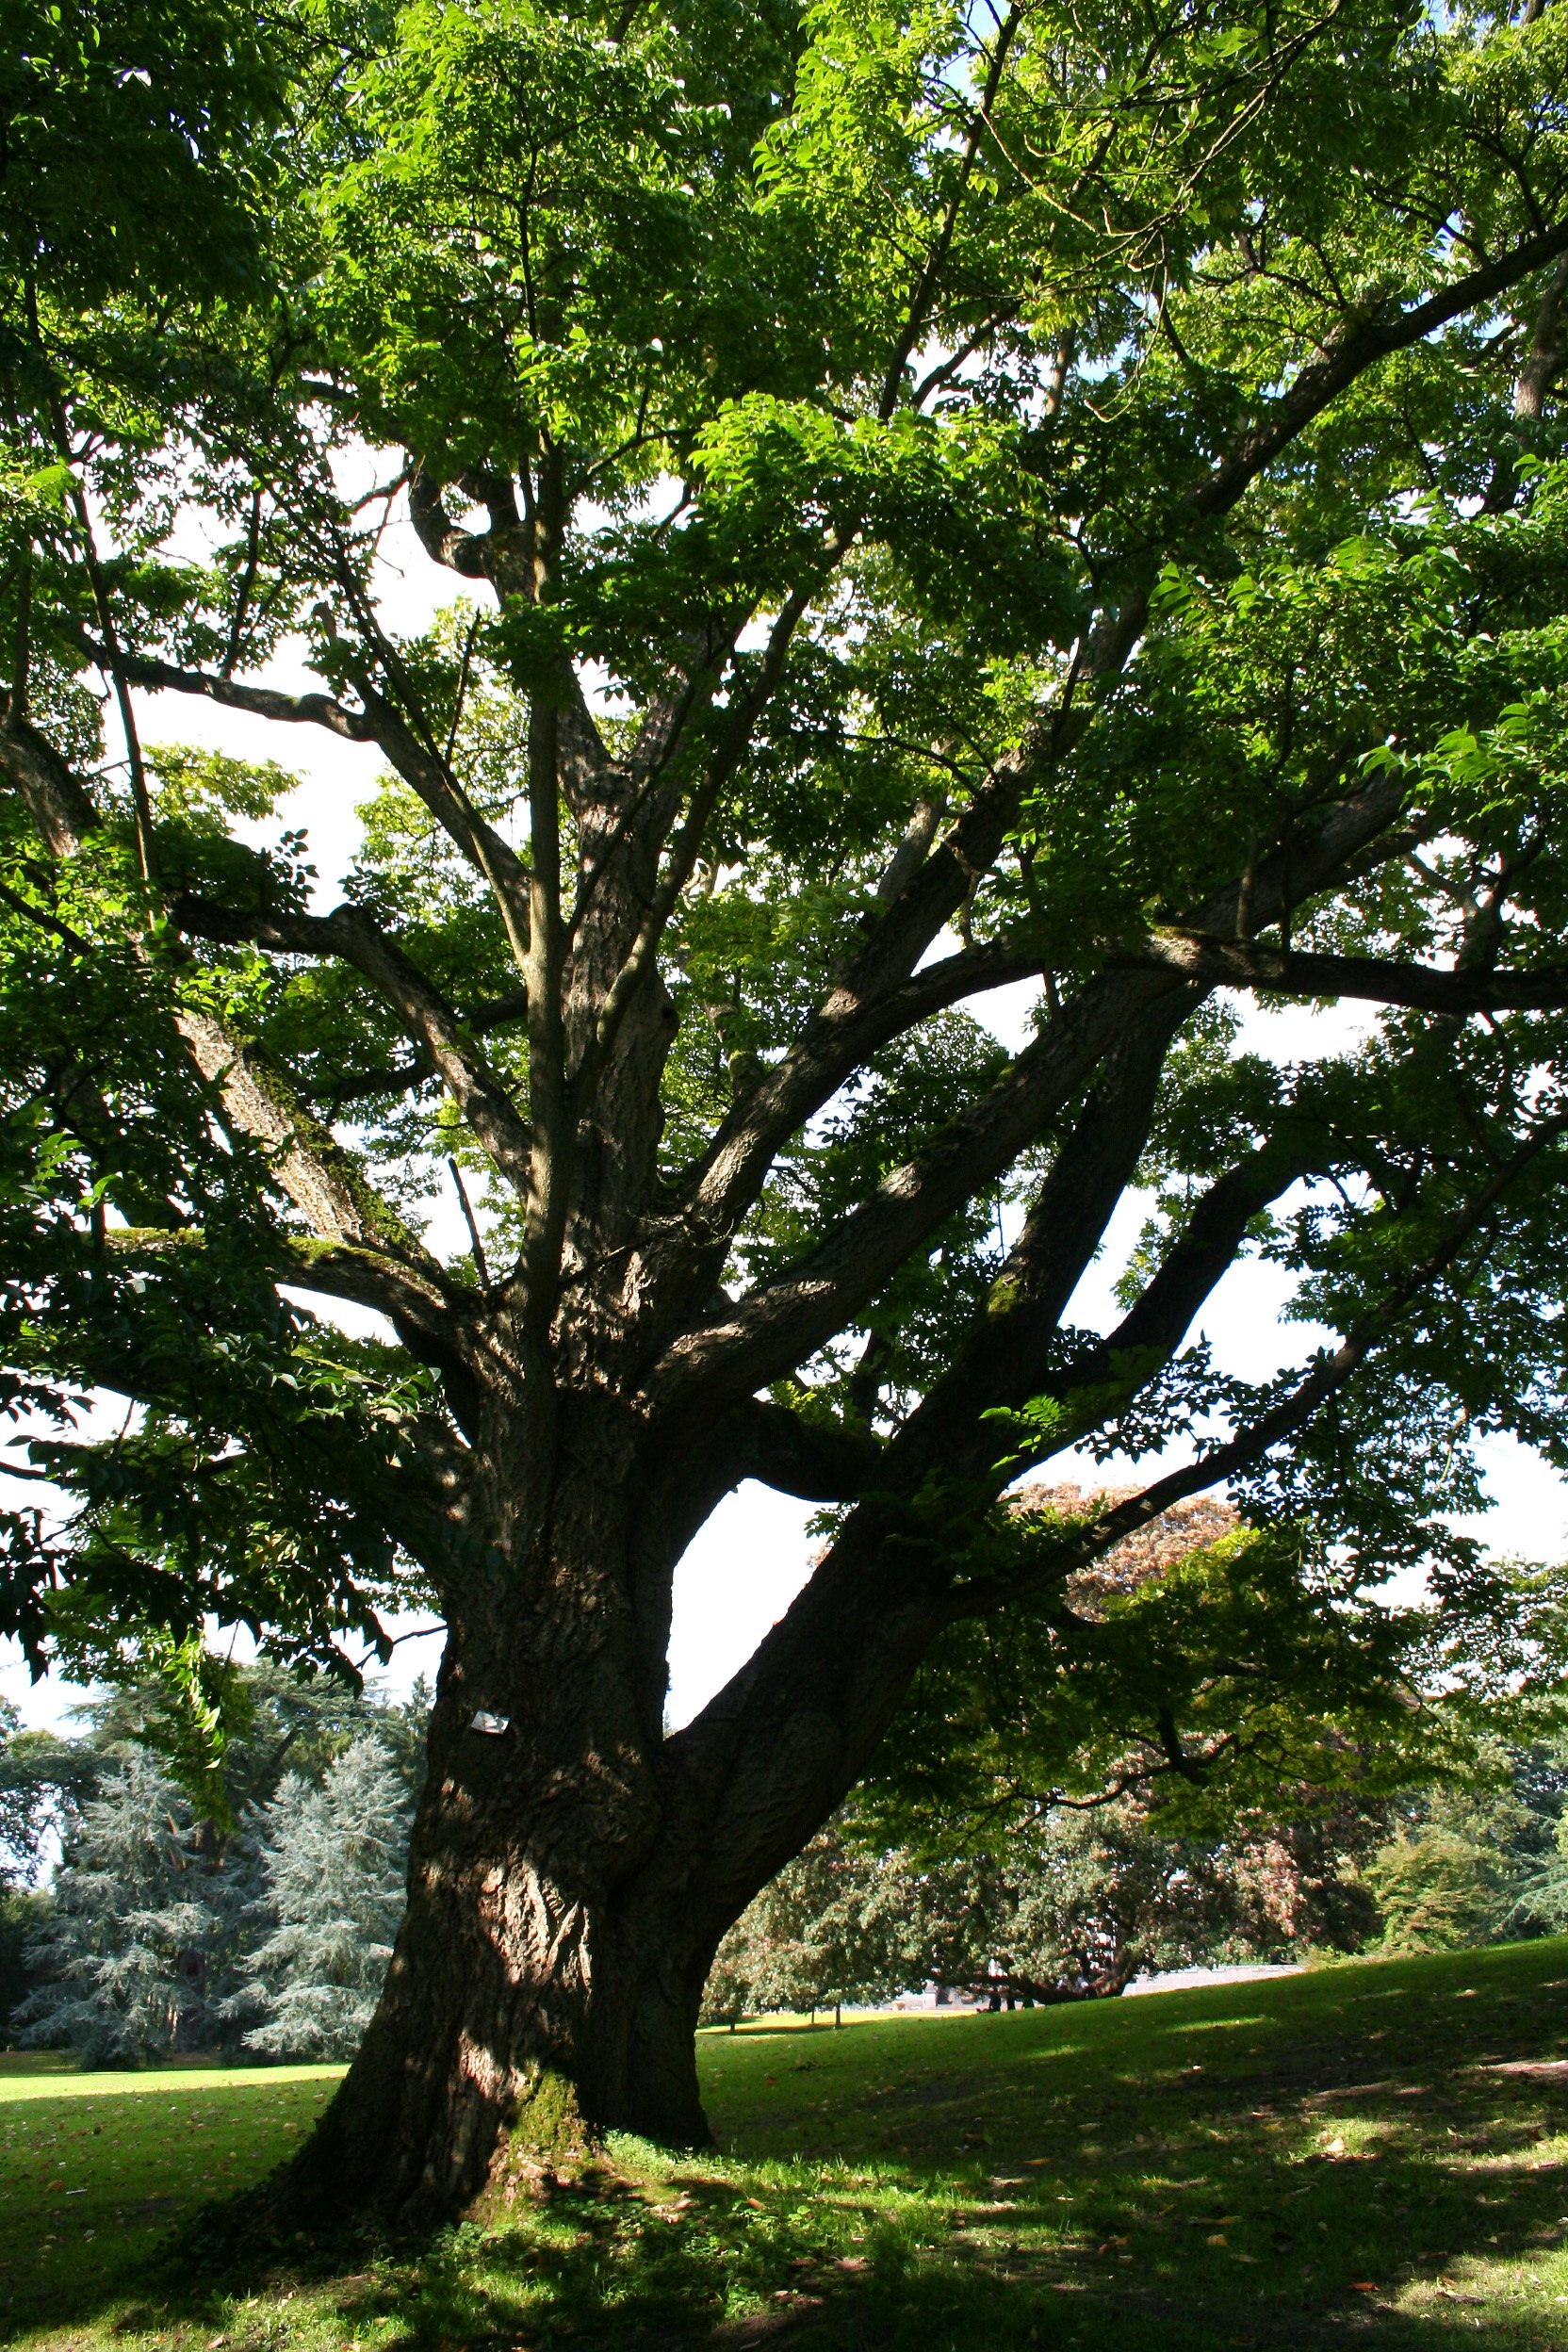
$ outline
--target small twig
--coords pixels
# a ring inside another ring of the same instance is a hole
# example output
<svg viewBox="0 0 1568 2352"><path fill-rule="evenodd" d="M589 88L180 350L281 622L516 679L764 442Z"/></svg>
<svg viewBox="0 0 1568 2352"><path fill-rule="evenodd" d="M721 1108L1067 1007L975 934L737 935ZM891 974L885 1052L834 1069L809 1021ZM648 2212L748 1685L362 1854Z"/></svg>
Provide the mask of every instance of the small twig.
<svg viewBox="0 0 1568 2352"><path fill-rule="evenodd" d="M457 737L463 714L469 682L471 660L482 615L476 608L465 642L451 720L444 754L444 765L450 770Z"/></svg>
<svg viewBox="0 0 1568 2352"><path fill-rule="evenodd" d="M8 715L13 724L19 725L25 719L30 670L31 640L32 574L31 549L29 545L22 559L17 595L12 683Z"/></svg>
<svg viewBox="0 0 1568 2352"><path fill-rule="evenodd" d="M451 1174L470 1237L471 1249L482 1289L489 1289L490 1282L481 1233L460 1168L455 1157L449 1154L447 1164Z"/></svg>

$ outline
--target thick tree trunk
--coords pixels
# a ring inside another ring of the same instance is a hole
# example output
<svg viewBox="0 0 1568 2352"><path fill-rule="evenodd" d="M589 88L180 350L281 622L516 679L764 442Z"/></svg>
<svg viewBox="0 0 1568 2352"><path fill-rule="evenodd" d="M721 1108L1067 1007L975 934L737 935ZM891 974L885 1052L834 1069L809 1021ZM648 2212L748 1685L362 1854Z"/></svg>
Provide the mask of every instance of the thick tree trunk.
<svg viewBox="0 0 1568 2352"><path fill-rule="evenodd" d="M381 2003L347 2078L285 2184L288 2201L299 2213L374 2215L397 2227L424 2227L466 2209L485 2194L503 2200L545 2167L581 2153L598 2130L620 2127L677 2147L710 2143L695 2071L694 2031L716 1932L704 1935L691 1907L658 1886L673 1877L666 1841L654 1838L627 1878L616 1871L626 1842L580 1817L542 1836L540 1818L558 1792L544 1784L525 1815L487 1749L506 1734L469 1733L488 1747L463 1780L433 1772L411 1858L410 1900ZM613 1759L593 1756L577 1761L613 1779Z"/></svg>
<svg viewBox="0 0 1568 2352"><path fill-rule="evenodd" d="M415 2229L442 2220L581 2149L597 2131L620 2127L678 2147L710 2143L695 2074L694 2033L708 1966L727 1920L693 1883L705 1840L662 1756L663 1674L649 1673L647 1629L638 1625L625 1504L628 1467L576 1429L548 1517L549 1550L521 1559L493 1544L478 1575L479 1599L449 1628L430 1733L430 1769L412 1839L408 1904L383 1996L359 2053L316 2133L279 2184L285 2208L318 2220L363 2215Z"/></svg>
<svg viewBox="0 0 1568 2352"><path fill-rule="evenodd" d="M749 1668L688 1733L666 1739L663 1723L671 1576L695 1520L639 1455L637 1424L612 1404L557 1390L545 1429L519 1412L484 1444L477 1508L447 1597L449 1634L430 1730L430 1770L412 1840L409 1903L382 2000L360 2051L316 2133L278 2183L280 2219L371 2219L421 2229L513 2191L612 2128L678 2147L711 2144L696 2078L694 2031L713 1951L744 1904L829 1814L863 1768L923 1644L890 1630L916 1619L908 1546L890 1584L863 1575L853 1590L877 1638L839 1642L831 1670L797 1651L801 1628L775 1627ZM812 1608L844 1618L839 1579L825 1579ZM760 1731L751 1684L766 1667L773 1676Z"/></svg>
<svg viewBox="0 0 1568 2352"><path fill-rule="evenodd" d="M708 1956L680 1948L678 1917L632 1910L570 1888L515 1861L497 1863L478 1884L466 1867L438 1886L435 1854L426 1854L384 1997L349 2075L285 2184L290 2206L314 2217L365 2215L416 2230L446 2219L486 2197L503 2203L548 2168L585 2152L598 2130L620 2127L678 2147L710 2142L695 2073L694 2032Z"/></svg>

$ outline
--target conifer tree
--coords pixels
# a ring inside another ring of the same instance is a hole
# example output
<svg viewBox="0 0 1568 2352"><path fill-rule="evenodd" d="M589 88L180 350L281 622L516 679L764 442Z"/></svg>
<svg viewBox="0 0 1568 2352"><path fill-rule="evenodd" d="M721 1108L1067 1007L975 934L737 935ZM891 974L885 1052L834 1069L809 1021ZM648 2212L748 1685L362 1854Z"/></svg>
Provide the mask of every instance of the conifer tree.
<svg viewBox="0 0 1568 2352"><path fill-rule="evenodd" d="M1560 1816L1554 1829L1552 1849L1524 1881L1510 1922L1511 1932L1517 1933L1519 1922L1555 1936L1568 1933L1568 1811Z"/></svg>
<svg viewBox="0 0 1568 2352"><path fill-rule="evenodd" d="M264 1890L254 1909L272 1928L241 1967L248 1983L226 2004L229 2016L260 2016L244 2036L247 2046L282 2058L330 2060L351 2058L376 2004L402 1908L411 1800L396 1764L379 1740L368 1733L354 1741L330 1769L318 1789L293 1773L259 1815L259 1860Z"/></svg>
<svg viewBox="0 0 1568 2352"><path fill-rule="evenodd" d="M208 1971L214 1924L204 1863L188 1801L146 1756L131 1753L81 1809L78 1824L67 1840L50 1910L27 1947L27 1963L44 1978L17 2012L24 2045L74 2047L90 2065L131 2064L160 2051L199 2045L206 2039Z"/></svg>

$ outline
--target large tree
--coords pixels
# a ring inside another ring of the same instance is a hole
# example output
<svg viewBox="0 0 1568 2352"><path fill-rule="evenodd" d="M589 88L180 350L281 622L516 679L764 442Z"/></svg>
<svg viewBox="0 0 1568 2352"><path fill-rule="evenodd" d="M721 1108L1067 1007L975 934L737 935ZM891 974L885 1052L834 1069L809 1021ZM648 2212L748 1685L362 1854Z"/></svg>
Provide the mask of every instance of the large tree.
<svg viewBox="0 0 1568 2352"><path fill-rule="evenodd" d="M0 80L3 412L5 1366L41 1498L8 1523L8 1623L77 1667L162 1659L203 1733L222 1727L223 1673L200 1652L204 1613L318 1658L402 1595L435 1594L448 1630L403 1924L379 2013L295 2184L405 2217L450 2212L552 2115L701 2140L692 2028L722 1933L863 1773L924 1660L978 1626L1001 1659L1023 1627L1071 1660L1070 1576L1180 1497L1228 1478L1250 1511L1317 1527L1286 1633L1250 1662L1245 1573L1216 1604L1224 1711L1189 1611L1170 1660L1124 1644L1113 1689L1157 1763L1243 1746L1280 1655L1309 1659L1326 1714L1365 1664L1330 1606L1379 1565L1438 1549L1440 1581L1478 1573L1439 1518L1474 1498L1473 1433L1506 1427L1560 1452L1566 849L1560 810L1568 477L1558 458L1568 242L1562 8L1429 13L1398 0L1107 0L1107 6L596 0L20 0ZM800 1598L695 1722L664 1728L673 1571L717 1501L747 1477L830 1507L830 1538ZM183 698L381 758L340 900L277 817L286 768L170 747ZM1226 1268L1257 1245L1288 1261L1330 1342L1273 1384L1224 1380L1187 1335ZM1078 1442L1148 1451L1182 1440L1189 1464L1080 1514L999 1511L1007 1484ZM1258 994L1370 1007L1361 1043L1291 1069L1240 1049L1234 1007ZM1157 1197L1110 1336L1067 1328L1067 1304L1135 1178ZM428 629L400 628L384 556L400 516L453 600ZM1025 1043L1009 1052L965 1008L1016 982L1036 985ZM449 1255L425 1232L443 1189L472 1234ZM319 1303L373 1309L380 1338L342 1337Z"/></svg>

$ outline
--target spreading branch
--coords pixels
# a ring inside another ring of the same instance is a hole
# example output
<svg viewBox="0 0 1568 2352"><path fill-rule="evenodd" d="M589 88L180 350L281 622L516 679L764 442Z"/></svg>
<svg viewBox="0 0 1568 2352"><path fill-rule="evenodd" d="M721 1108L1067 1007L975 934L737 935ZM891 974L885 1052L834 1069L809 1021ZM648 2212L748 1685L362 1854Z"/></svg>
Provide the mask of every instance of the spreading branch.
<svg viewBox="0 0 1568 2352"><path fill-rule="evenodd" d="M1033 1570L1017 1581L966 1584L954 1595L954 1615L973 1614L1021 1599L1039 1578L1065 1576L1185 1499L1259 1464L1273 1449L1299 1432L1329 1398L1335 1395L1460 1258L1464 1249L1524 1172L1568 1132L1567 1112L1542 1121L1452 1220L1438 1246L1389 1289L1382 1300L1357 1322L1337 1348L1322 1355L1286 1394L1229 1439L1199 1453L1194 1460L1074 1530L1044 1570Z"/></svg>
<svg viewBox="0 0 1568 2352"><path fill-rule="evenodd" d="M520 1191L529 1184L531 1140L528 1125L500 1081L476 1049L458 1014L401 949L359 907L346 903L326 915L246 913L186 894L172 903L170 918L180 931L230 945L252 944L275 952L340 958L360 972L397 1013L409 1037L423 1049L497 1169Z"/></svg>
<svg viewBox="0 0 1568 2352"><path fill-rule="evenodd" d="M491 887L520 964L526 957L529 876L517 855L479 812L446 763L419 740L391 701L367 681L359 685L365 707L358 710L325 693L294 694L205 671L182 668L150 657L125 653L123 660L128 679L145 690L190 694L275 724L318 726L345 742L375 745L420 799L469 863ZM76 632L79 650L98 666L106 662L108 654L84 632Z"/></svg>
<svg viewBox="0 0 1568 2352"><path fill-rule="evenodd" d="M1455 1017L1511 1010L1544 1010L1568 1008L1568 969L1550 966L1520 971L1446 970L1381 958L1276 950L1248 942L1165 933L1118 958L1132 967L1180 972L1207 986L1231 986L1319 999L1354 998Z"/></svg>
<svg viewBox="0 0 1568 2352"><path fill-rule="evenodd" d="M886 1279L966 1199L999 1177L1086 1082L1121 1037L1163 1002L1190 1008L1194 975L1178 964L1132 968L1113 965L1089 981L1005 1069L984 1097L832 1228L798 1265L746 1297L721 1319L680 1338L669 1350L649 1383L660 1409L684 1412L697 1394L729 1395L783 1376L857 1314ZM1266 862L1252 879L1260 920L1276 919L1293 889L1304 895L1321 889L1389 828L1402 803L1399 784L1383 774L1325 815L1290 854ZM742 1150L760 1149L756 1134L778 1117L778 1094L793 1081L806 1110L818 1107L845 1075L843 1036L860 1008L851 999L835 1021L839 1035L824 1037L821 1015L809 1085L806 1056L792 1057L757 1091L771 1097L750 1129L751 1104L737 1124L730 1163L710 1163L693 1197L692 1231L702 1236L711 1199L734 1180ZM1217 933L1233 919L1240 881L1220 891L1200 912Z"/></svg>

